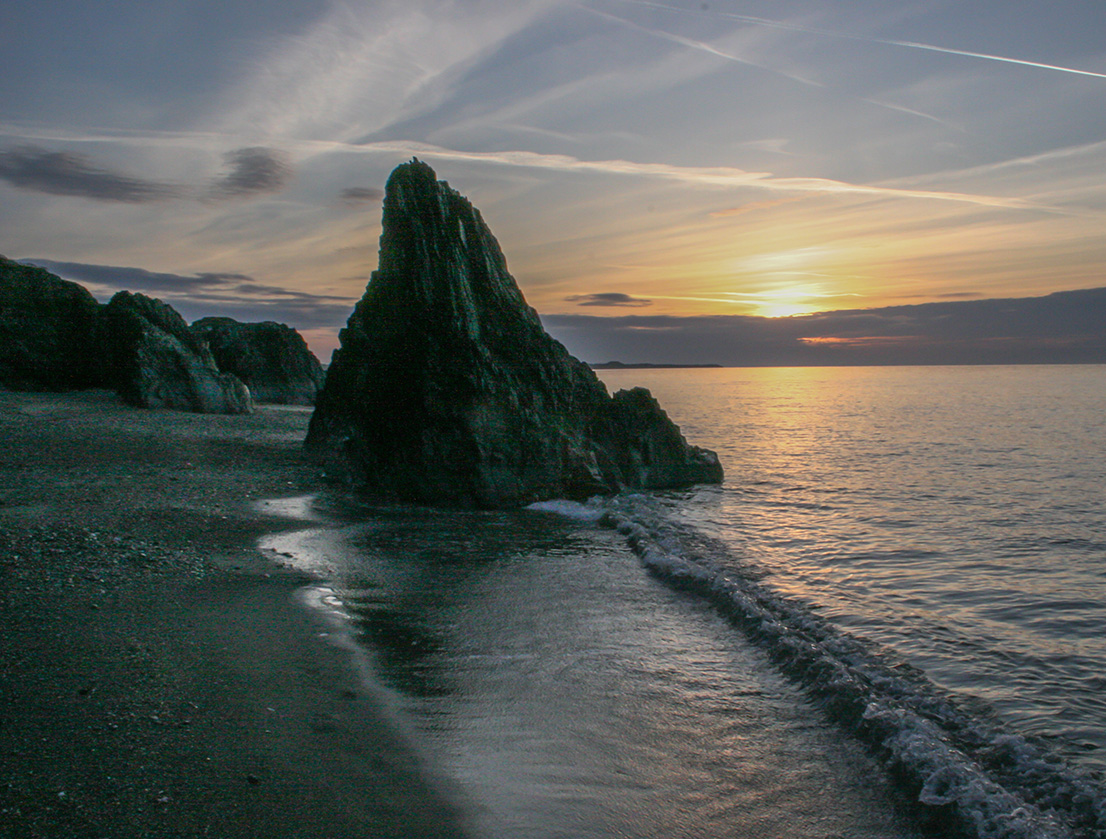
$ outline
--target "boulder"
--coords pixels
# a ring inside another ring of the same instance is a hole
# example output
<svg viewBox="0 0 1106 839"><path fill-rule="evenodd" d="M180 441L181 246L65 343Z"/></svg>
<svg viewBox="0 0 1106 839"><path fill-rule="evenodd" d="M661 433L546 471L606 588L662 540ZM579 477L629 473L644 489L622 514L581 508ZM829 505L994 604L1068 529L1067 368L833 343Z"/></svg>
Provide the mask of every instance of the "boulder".
<svg viewBox="0 0 1106 839"><path fill-rule="evenodd" d="M289 326L274 322L242 323L228 317L208 317L193 323L191 329L194 335L207 343L219 369L235 376L247 385L255 402L301 405L313 405L325 378L322 366L300 334Z"/></svg>
<svg viewBox="0 0 1106 839"><path fill-rule="evenodd" d="M380 500L453 506L508 507L556 497L581 498L594 494L722 481L722 471L715 454L688 445L646 390L635 390L612 398L592 370L548 336L509 273L501 249L477 210L422 162L414 160L395 169L387 184L378 267L343 331L311 421L306 446L333 470L369 496Z"/></svg>
<svg viewBox="0 0 1106 839"><path fill-rule="evenodd" d="M181 316L168 303L140 294L121 291L114 296L100 313L99 342L104 364L105 377L125 402L143 408L165 408L202 413L241 414L252 410L250 394L246 386L232 375L219 371L207 346L193 334Z"/></svg>
<svg viewBox="0 0 1106 839"><path fill-rule="evenodd" d="M89 351L94 341L97 317L100 305L85 288L75 283L64 280L38 267L24 265L0 256L0 385L14 390L48 390L61 391L101 385L95 353Z"/></svg>

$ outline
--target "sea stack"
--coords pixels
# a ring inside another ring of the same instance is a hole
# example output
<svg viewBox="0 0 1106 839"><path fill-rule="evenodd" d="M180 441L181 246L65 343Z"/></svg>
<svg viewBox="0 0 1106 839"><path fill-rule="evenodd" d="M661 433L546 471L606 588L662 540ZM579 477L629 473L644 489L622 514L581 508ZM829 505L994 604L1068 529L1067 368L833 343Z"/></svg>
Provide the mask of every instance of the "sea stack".
<svg viewBox="0 0 1106 839"><path fill-rule="evenodd" d="M690 446L645 389L610 396L595 374L547 334L508 271L504 255L478 211L423 163L415 159L393 171L386 188L378 267L342 333L310 424L306 447L362 493L381 501L482 508L512 507L550 498L580 498L627 489L665 488L721 481L723 472L714 453Z"/></svg>

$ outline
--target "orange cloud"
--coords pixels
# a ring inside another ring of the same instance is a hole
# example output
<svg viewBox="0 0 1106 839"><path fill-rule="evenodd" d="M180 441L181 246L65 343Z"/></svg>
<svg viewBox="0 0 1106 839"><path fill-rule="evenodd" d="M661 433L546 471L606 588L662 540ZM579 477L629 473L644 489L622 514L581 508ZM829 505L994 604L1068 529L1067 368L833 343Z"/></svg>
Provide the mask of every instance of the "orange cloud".
<svg viewBox="0 0 1106 839"><path fill-rule="evenodd" d="M710 217L719 218L736 216L759 210L767 209L801 200L801 196L797 197L785 198L775 200L754 202L730 208L714 211L709 213Z"/></svg>

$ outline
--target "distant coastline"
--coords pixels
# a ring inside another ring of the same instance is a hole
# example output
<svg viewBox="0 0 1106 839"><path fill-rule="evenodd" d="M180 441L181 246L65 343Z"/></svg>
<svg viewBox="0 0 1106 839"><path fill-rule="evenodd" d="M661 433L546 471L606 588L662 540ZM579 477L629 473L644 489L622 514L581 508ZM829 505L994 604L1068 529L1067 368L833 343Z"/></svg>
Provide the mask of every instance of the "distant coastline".
<svg viewBox="0 0 1106 839"><path fill-rule="evenodd" d="M652 363L626 363L618 361L609 361L601 363L592 363L588 365L591 369L596 370L639 369L688 369L711 368L720 368L724 365L716 364L674 364Z"/></svg>

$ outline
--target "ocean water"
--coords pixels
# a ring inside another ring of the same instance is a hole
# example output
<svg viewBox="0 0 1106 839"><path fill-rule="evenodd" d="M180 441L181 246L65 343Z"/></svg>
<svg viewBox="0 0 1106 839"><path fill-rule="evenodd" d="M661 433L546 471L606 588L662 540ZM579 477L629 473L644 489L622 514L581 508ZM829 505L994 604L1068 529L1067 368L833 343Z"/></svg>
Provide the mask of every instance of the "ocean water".
<svg viewBox="0 0 1106 839"><path fill-rule="evenodd" d="M1051 837L1106 837L1106 443L1099 429L1106 412L1106 366L603 371L609 388L648 386L690 441L718 451L727 473L725 485L499 513L461 513L332 505L317 528L271 538L267 547L320 576L319 599L344 617L427 772L453 796L473 837Z"/></svg>

